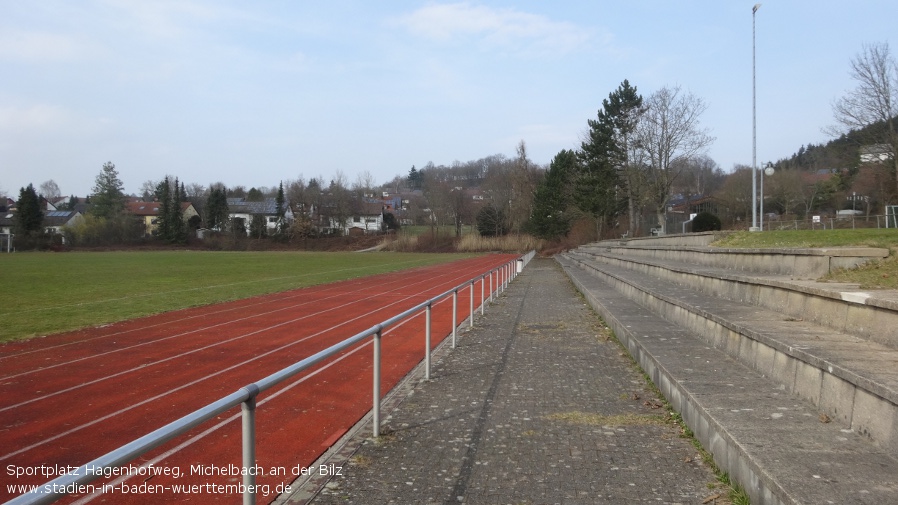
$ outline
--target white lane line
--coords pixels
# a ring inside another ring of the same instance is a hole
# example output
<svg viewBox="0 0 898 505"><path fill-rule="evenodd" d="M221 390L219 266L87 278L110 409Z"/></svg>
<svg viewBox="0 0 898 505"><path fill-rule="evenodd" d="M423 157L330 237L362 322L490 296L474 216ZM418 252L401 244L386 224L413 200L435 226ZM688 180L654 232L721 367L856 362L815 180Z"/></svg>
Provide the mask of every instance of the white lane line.
<svg viewBox="0 0 898 505"><path fill-rule="evenodd" d="M93 425L110 418L166 396L170 394L226 372L257 360L335 329L356 320L367 317L386 308L422 294L424 290L405 297L349 320L343 322L304 338L271 350L240 363L231 366L190 382L179 387L167 390L166 392L144 400L94 420L53 436L31 445L7 454L0 455L0 460L21 454L35 448ZM244 335L237 338L244 338L251 335L262 333L276 327L295 322L295 320L285 322ZM413 316L392 328L397 328L412 318L418 316ZM37 400L34 398L18 405L23 405ZM69 389L75 389L91 383L86 383ZM66 391L61 391L47 396L53 396ZM127 372L122 372L109 377L123 374ZM8 407L0 410L7 410L12 407ZM100 382L104 378L92 382ZM432 277L426 281L433 281ZM146 368L146 365L138 368Z"/></svg>
<svg viewBox="0 0 898 505"><path fill-rule="evenodd" d="M43 371L74 363L129 350L139 347L172 339L181 337L234 322L251 320L255 318L259 318L283 311L293 311L302 306L341 296L348 293L345 291L341 291L336 294L322 299L313 300L295 305L286 306L282 308L262 313L257 313L244 318L236 319L227 322L196 329L183 333L160 338L133 345L118 348L113 350L47 366L37 368L11 375L5 376L0 376L0 380L5 380ZM135 328L125 331L107 335L98 338L106 338L116 335L122 335L128 333L158 326L164 326L191 319L204 317L207 314L200 314L200 315L175 321L169 321L146 327ZM387 286L407 280L400 278L393 281L387 281L382 284ZM266 304L269 302L261 302L239 307L240 309L249 308L258 305ZM210 313L212 315L233 310L232 308ZM298 293L286 298L296 298L307 293ZM366 286L362 281L353 281L351 284ZM404 283L401 287L424 283L422 282L412 284ZM326 310L311 315L315 315L327 312ZM387 293L398 290L398 288L385 292ZM359 301L369 299L367 298L359 299ZM225 343L230 341L223 341L220 343ZM147 366L143 364L140 368ZM4 410L0 408L0 413ZM347 286L338 286L344 288Z"/></svg>
<svg viewBox="0 0 898 505"><path fill-rule="evenodd" d="M116 337L160 326L165 326L221 313L235 310L234 306L222 309L172 320L163 321L159 323L102 335L93 336L83 339L47 347L9 354L0 356L0 361L25 355L38 353L90 342L101 339ZM206 306L211 307L222 304L233 304L241 302L251 302L238 305L235 309L242 310L269 303L268 300L254 301L259 298L269 296L277 293L256 296L247 299L222 302ZM283 293L295 292L283 298L287 300L308 294L306 290L329 286L325 284L291 290ZM358 278L339 282L339 286L322 290L326 292L362 283ZM126 321L120 321L112 324L118 324ZM189 310L189 307L181 310Z"/></svg>

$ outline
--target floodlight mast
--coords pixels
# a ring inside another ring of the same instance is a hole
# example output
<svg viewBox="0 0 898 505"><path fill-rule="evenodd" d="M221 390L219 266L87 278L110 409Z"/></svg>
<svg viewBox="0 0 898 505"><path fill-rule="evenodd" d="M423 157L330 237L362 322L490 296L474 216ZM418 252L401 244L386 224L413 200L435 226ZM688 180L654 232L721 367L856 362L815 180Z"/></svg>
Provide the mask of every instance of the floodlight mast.
<svg viewBox="0 0 898 505"><path fill-rule="evenodd" d="M762 4L758 3L753 6L752 11L752 109L752 134L753 138L752 151L752 225L749 231L758 231L757 200L757 178L756 143L756 66L755 33L755 14Z"/></svg>

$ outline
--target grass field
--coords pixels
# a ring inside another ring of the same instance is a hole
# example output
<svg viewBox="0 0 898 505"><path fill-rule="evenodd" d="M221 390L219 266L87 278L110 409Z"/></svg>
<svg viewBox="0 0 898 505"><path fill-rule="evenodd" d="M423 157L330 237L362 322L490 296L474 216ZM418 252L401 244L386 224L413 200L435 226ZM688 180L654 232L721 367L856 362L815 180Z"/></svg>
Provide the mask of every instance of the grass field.
<svg viewBox="0 0 898 505"><path fill-rule="evenodd" d="M890 249L891 253L889 257L882 260L872 261L856 269L836 271L822 279L835 282L859 283L862 289L898 289L898 233L897 229L859 229L857 230L811 230L748 232L734 233L712 244L721 247L746 248L812 248L862 246Z"/></svg>
<svg viewBox="0 0 898 505"><path fill-rule="evenodd" d="M0 255L0 278L3 288L0 292L0 342L103 324L183 308L237 299L352 278L451 261L469 256L454 254L256 252L154 251L150 252L33 253Z"/></svg>

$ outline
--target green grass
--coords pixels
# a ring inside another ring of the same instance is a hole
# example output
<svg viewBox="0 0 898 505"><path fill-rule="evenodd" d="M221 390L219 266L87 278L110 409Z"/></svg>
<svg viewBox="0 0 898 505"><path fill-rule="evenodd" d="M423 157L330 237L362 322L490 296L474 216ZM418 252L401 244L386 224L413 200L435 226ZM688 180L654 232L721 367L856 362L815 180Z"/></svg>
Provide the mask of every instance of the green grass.
<svg viewBox="0 0 898 505"><path fill-rule="evenodd" d="M358 253L155 251L151 252L29 253L0 255L0 278L2 285L0 296L0 341L14 340L114 322L184 308L232 300L319 284L461 259L468 256L453 254Z"/></svg>
<svg viewBox="0 0 898 505"><path fill-rule="evenodd" d="M862 229L860 230L809 230L750 232L740 232L729 234L712 245L720 247L743 248L814 248L864 246L890 249L890 256L884 259L871 261L857 268L835 271L819 280L833 282L856 283L863 289L898 289L898 229Z"/></svg>
<svg viewBox="0 0 898 505"><path fill-rule="evenodd" d="M809 248L863 246L894 249L898 247L898 229L857 229L855 230L806 230L749 232L745 231L732 233L717 241L712 245L721 247L744 248Z"/></svg>

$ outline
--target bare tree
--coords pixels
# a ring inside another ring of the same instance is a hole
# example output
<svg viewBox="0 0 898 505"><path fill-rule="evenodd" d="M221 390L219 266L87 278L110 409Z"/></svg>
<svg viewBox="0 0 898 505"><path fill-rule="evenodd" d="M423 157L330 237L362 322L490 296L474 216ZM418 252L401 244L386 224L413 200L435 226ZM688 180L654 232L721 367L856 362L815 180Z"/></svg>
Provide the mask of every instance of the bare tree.
<svg viewBox="0 0 898 505"><path fill-rule="evenodd" d="M422 171L423 177L422 187L424 195L427 201L429 211L429 222L431 226L431 235L438 235L440 226L446 224L451 220L453 213L452 188L450 178L447 170L444 170L445 167L436 167L429 163Z"/></svg>
<svg viewBox="0 0 898 505"><path fill-rule="evenodd" d="M206 187L202 184L193 182L195 183L183 184L184 193L184 197L192 201L193 198L203 198L207 195Z"/></svg>
<svg viewBox="0 0 898 505"><path fill-rule="evenodd" d="M286 199L290 204L295 206L298 211L302 213L308 212L308 209L311 208L311 202L307 201L306 191L307 187L304 177L301 174L296 180L289 180L285 182Z"/></svg>
<svg viewBox="0 0 898 505"><path fill-rule="evenodd" d="M543 172L528 157L525 141L521 140L516 148L517 157L513 160L510 183L513 192L509 207L509 229L514 232L520 232L523 226L530 216L532 212L533 201L537 186L541 180Z"/></svg>
<svg viewBox="0 0 898 505"><path fill-rule="evenodd" d="M42 183L39 188L41 196L48 200L52 201L59 198L61 196L61 192L56 182L52 179L51 179Z"/></svg>
<svg viewBox="0 0 898 505"><path fill-rule="evenodd" d="M503 158L491 162L487 169L482 186L481 186L489 202L505 220L501 229L507 230L511 228L507 217L510 213L511 204L515 195L513 187L511 183L513 168L513 162Z"/></svg>
<svg viewBox="0 0 898 505"><path fill-rule="evenodd" d="M365 170L357 174L357 178L352 188L354 192L365 194L372 193L376 183L373 175L369 171Z"/></svg>
<svg viewBox="0 0 898 505"><path fill-rule="evenodd" d="M683 172L673 186L674 191L681 194L687 199L693 197L708 196L718 189L721 185L726 176L713 159L704 154L690 159Z"/></svg>
<svg viewBox="0 0 898 505"><path fill-rule="evenodd" d="M828 129L829 133L836 135L864 132L865 138L858 139L861 143L872 144L885 144L889 146L890 161L895 177L896 188L898 188L898 139L894 122L898 112L898 62L891 56L888 42L864 45L862 52L852 59L850 75L857 83L857 87L833 103L833 112L838 125Z"/></svg>
<svg viewBox="0 0 898 505"><path fill-rule="evenodd" d="M352 201L351 194L347 187L347 180L345 174L339 169L331 180L326 192L326 196L324 204L325 209L330 220L330 225L335 228L345 228L347 222L351 216L352 208Z"/></svg>
<svg viewBox="0 0 898 505"><path fill-rule="evenodd" d="M751 167L743 165L737 165L715 193L720 213L725 215L730 225L734 226L750 221L752 204L751 197Z"/></svg>
<svg viewBox="0 0 898 505"><path fill-rule="evenodd" d="M682 94L679 86L671 88L664 87L650 96L646 104L647 108L639 123L637 136L640 147L645 153L645 160L649 173L649 200L655 208L659 227L666 233L666 210L671 197L671 187L688 165L687 161L703 153L715 139L709 135L707 130L700 127L699 120L707 107L703 100L690 93Z"/></svg>

